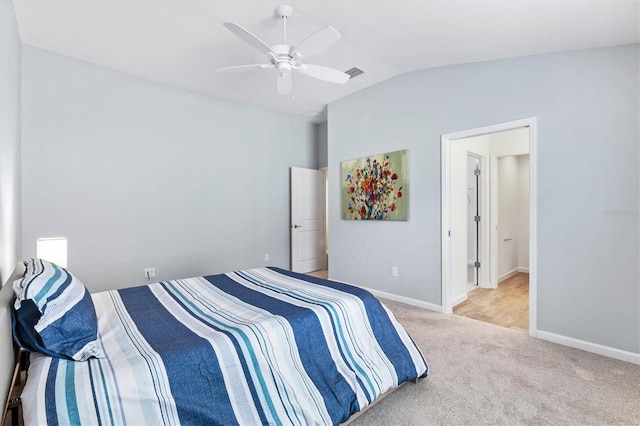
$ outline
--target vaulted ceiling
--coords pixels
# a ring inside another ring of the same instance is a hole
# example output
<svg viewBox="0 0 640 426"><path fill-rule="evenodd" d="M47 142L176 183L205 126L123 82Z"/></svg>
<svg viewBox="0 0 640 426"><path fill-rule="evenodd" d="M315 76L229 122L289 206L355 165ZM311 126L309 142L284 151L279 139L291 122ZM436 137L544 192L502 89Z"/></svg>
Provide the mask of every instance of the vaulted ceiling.
<svg viewBox="0 0 640 426"><path fill-rule="evenodd" d="M365 72L342 86L295 74L293 96L279 96L276 92L277 70L258 70L234 74L219 74L214 69L236 65L265 63L265 55L241 40L223 26L223 22L233 22L242 26L270 45L282 43L282 23L274 11L281 1L156 0L14 0L19 30L23 43L158 82L249 105L307 118L315 122L323 122L325 104L402 73L448 65L580 49L636 43L640 42L640 0L451 0L395 1L363 0L317 1L311 0L289 1L294 11L287 21L287 43L294 46L310 34L328 25L333 26L343 37L332 47L310 58L307 62L345 71L355 66Z"/></svg>

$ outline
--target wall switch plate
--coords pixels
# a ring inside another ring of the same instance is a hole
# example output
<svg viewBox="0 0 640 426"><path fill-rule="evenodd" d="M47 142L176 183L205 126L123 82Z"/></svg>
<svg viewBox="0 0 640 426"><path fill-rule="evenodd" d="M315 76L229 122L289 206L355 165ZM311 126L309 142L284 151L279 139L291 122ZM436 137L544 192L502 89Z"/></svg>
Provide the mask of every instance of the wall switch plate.
<svg viewBox="0 0 640 426"><path fill-rule="evenodd" d="M269 254L265 254L264 257L264 261L267 262L270 260L270 256Z"/></svg>
<svg viewBox="0 0 640 426"><path fill-rule="evenodd" d="M394 266L391 269L391 274L393 277L397 277L398 275L398 268Z"/></svg>
<svg viewBox="0 0 640 426"><path fill-rule="evenodd" d="M154 267L149 267L144 269L145 278L148 280L151 278L155 277L156 272Z"/></svg>

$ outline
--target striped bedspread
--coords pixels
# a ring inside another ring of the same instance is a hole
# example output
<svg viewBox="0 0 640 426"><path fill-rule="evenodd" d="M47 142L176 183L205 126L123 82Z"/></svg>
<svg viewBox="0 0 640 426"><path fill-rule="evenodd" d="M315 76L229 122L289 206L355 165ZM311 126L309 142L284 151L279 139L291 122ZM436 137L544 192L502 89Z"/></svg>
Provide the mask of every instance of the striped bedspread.
<svg viewBox="0 0 640 426"><path fill-rule="evenodd" d="M137 287L92 294L98 317L99 340L107 358L76 362L33 354L27 382L22 396L25 424L75 424L140 425L165 424L232 425L289 424L302 425L342 423L392 387L427 374L428 367L422 355L390 312L367 291L348 285L305 276L274 268L261 268L218 275L163 282Z"/></svg>

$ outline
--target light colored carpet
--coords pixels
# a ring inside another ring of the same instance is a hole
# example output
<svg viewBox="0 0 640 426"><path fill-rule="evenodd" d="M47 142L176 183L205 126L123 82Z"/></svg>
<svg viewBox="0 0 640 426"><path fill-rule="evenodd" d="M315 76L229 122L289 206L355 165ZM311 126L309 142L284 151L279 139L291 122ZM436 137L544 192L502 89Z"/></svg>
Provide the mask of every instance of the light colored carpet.
<svg viewBox="0 0 640 426"><path fill-rule="evenodd" d="M351 426L388 425L481 425L485 424L598 425L620 424L625 425L640 424L640 366L574 349L533 338L524 333L458 316L440 314L389 301L384 301L400 321L423 352L430 366L430 376L416 384L408 383L381 401L353 422Z"/></svg>

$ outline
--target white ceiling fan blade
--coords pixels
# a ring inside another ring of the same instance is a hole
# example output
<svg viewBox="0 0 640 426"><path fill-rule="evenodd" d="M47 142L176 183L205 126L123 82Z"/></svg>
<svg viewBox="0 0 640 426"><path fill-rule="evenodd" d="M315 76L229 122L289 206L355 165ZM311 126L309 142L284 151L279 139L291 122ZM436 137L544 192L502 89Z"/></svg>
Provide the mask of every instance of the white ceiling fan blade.
<svg viewBox="0 0 640 426"><path fill-rule="evenodd" d="M224 23L223 25L237 36L250 45L264 53L271 52L275 54L270 47L264 42L256 36L241 26L237 24L233 23Z"/></svg>
<svg viewBox="0 0 640 426"><path fill-rule="evenodd" d="M293 83L292 74L290 73L281 73L278 78L277 83L277 93L280 95L286 95L292 92Z"/></svg>
<svg viewBox="0 0 640 426"><path fill-rule="evenodd" d="M274 66L266 64L251 64L247 65L235 66L220 68L215 70L216 72L223 73L232 73L248 71L265 68L273 68Z"/></svg>
<svg viewBox="0 0 640 426"><path fill-rule="evenodd" d="M340 84L344 84L350 79L349 75L341 71L332 68L316 65L306 64L302 64L298 70L302 73L308 76L325 81Z"/></svg>
<svg viewBox="0 0 640 426"><path fill-rule="evenodd" d="M299 53L302 57L307 58L317 54L326 49L338 41L341 37L337 30L330 26L322 29L310 35L296 46L291 53L292 57L295 53Z"/></svg>

